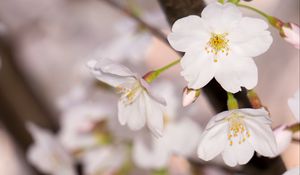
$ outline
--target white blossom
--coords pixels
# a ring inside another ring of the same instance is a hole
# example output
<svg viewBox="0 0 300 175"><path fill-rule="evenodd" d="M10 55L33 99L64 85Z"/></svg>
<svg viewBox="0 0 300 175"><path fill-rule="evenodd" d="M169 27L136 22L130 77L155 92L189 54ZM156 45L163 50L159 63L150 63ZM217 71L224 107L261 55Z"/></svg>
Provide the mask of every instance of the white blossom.
<svg viewBox="0 0 300 175"><path fill-rule="evenodd" d="M221 4L219 3L211 3L202 12L201 17L194 15L188 16L180 19L175 22L172 28L172 32L168 37L169 42L174 49L185 53L181 61L181 65L183 69L181 74L188 82L188 88L197 89L204 87L209 81L215 78L225 90L234 93L240 91L242 86L250 90L256 86L258 79L258 74L256 65L252 58L262 54L269 48L273 40L268 30L267 32L268 25L264 20L247 17L243 17L241 11L234 5L230 3Z"/></svg>
<svg viewBox="0 0 300 175"><path fill-rule="evenodd" d="M300 173L300 167L296 167L294 168L293 168L285 172L283 175L299 175Z"/></svg>
<svg viewBox="0 0 300 175"><path fill-rule="evenodd" d="M151 91L149 86L146 81L130 71L127 67L116 63L108 59L101 59L98 61L94 60L88 61L88 66L93 74L97 79L110 85L116 88L121 94L120 99L118 103L118 118L121 125L125 125L127 124L130 129L134 130L138 130L142 128L146 124L151 131L153 135L158 137L162 135L163 131L163 113L162 109L165 104L164 100L159 96L156 95Z"/></svg>
<svg viewBox="0 0 300 175"><path fill-rule="evenodd" d="M125 160L125 152L126 150L122 147L118 147L110 145L108 146L100 147L86 151L83 156L82 160L84 167L84 171L86 175L105 174L113 174L113 172L117 171L123 164Z"/></svg>
<svg viewBox="0 0 300 175"><path fill-rule="evenodd" d="M158 139L153 138L147 140L144 136L136 138L134 142L133 153L133 159L136 165L142 168L147 169L158 169L165 168L173 155L187 157L192 156L196 152L196 148L198 143L201 132L201 130L197 124L190 119L186 118L175 122L175 121L171 122L166 126L164 136Z"/></svg>
<svg viewBox="0 0 300 175"><path fill-rule="evenodd" d="M280 155L281 154L287 149L290 144L291 143L293 134L291 130L287 129L287 127L288 126L284 125L282 126L281 126L273 131L276 139L277 144L278 152L276 156Z"/></svg>
<svg viewBox="0 0 300 175"><path fill-rule="evenodd" d="M96 133L92 130L98 125L96 124L104 123L108 121L110 111L105 108L100 104L96 103L87 103L83 104L74 106L63 113L61 120L61 129L59 132L59 137L63 145L68 149L72 151L76 151L94 146L95 145L100 144L101 138L101 133ZM101 127L105 127L103 124L103 126Z"/></svg>
<svg viewBox="0 0 300 175"><path fill-rule="evenodd" d="M271 121L266 110L262 108L260 109L249 109L246 108L234 110L226 111L218 114L211 119L207 125L205 131L201 137L198 149L198 157L204 160L209 161L221 153L225 163L230 166L235 166L238 164L242 165L247 163L252 157L255 151L263 156L272 157L277 154L277 144L271 128Z"/></svg>
<svg viewBox="0 0 300 175"><path fill-rule="evenodd" d="M294 116L298 122L299 120L300 122L299 109L299 90L295 93L294 97L293 97L288 100L288 104L290 108L294 115Z"/></svg>
<svg viewBox="0 0 300 175"><path fill-rule="evenodd" d="M283 37L288 43L292 44L295 48L300 49L299 43L300 37L299 26L296 24L292 23L288 23L288 24L282 26L282 31L284 36Z"/></svg>
<svg viewBox="0 0 300 175"><path fill-rule="evenodd" d="M71 156L64 148L59 142L57 138L50 133L50 132L40 128L33 124L29 123L27 126L34 140L34 144L30 147L28 152L27 157L30 163L31 163L41 171L45 173L56 175L76 175L75 171L73 168L73 160Z"/></svg>

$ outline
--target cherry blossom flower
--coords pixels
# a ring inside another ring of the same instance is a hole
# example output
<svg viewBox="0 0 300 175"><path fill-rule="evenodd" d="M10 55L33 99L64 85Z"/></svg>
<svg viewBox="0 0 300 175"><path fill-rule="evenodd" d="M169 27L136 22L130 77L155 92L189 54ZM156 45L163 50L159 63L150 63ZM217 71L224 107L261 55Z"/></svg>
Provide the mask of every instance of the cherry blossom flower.
<svg viewBox="0 0 300 175"><path fill-rule="evenodd" d="M121 125L125 125L127 124L130 129L134 130L138 130L144 127L146 123L153 135L157 137L161 136L163 132L163 105L165 105L165 100L158 96L152 92L149 85L144 79L137 77L137 75L124 66L116 63L108 59L101 59L98 61L94 60L88 61L88 66L93 74L97 79L110 85L116 88L121 94L120 99L118 103L118 118Z"/></svg>
<svg viewBox="0 0 300 175"><path fill-rule="evenodd" d="M246 108L234 110L226 111L218 114L211 119L207 125L205 130L200 140L198 151L199 158L208 161L221 154L225 163L230 166L235 166L238 164L242 165L247 163L252 157L255 151L263 156L272 157L277 154L277 144L271 128L271 122L268 113L265 109L249 109Z"/></svg>
<svg viewBox="0 0 300 175"><path fill-rule="evenodd" d="M146 136L137 137L134 142L133 153L133 159L136 165L142 168L147 169L161 169L166 167L173 155L187 157L191 156L195 153L201 132L201 130L197 124L190 119L186 118L175 122L171 122L166 126L164 136L158 139L152 138L152 140L144 137ZM190 136L193 135L193 137Z"/></svg>
<svg viewBox="0 0 300 175"><path fill-rule="evenodd" d="M283 25L281 29L282 29L283 38L289 43L293 45L295 48L300 49L299 42L300 34L299 29L299 25L292 23L288 23L284 25Z"/></svg>
<svg viewBox="0 0 300 175"><path fill-rule="evenodd" d="M73 160L71 156L66 152L64 148L56 138L56 137L52 135L49 131L42 129L33 124L29 123L27 126L35 142L30 148L27 154L27 157L30 163L37 167L42 172L51 174L56 175L76 175L75 171L73 167Z"/></svg>
<svg viewBox="0 0 300 175"><path fill-rule="evenodd" d="M281 154L287 149L290 144L291 143L293 134L292 131L288 130L286 125L284 125L274 130L274 134L276 139L278 151L279 152L275 155L277 156Z"/></svg>
<svg viewBox="0 0 300 175"><path fill-rule="evenodd" d="M87 104L82 104L78 106L74 106L63 113L61 123L62 128L59 132L59 137L62 143L65 147L71 151L76 151L98 145L105 141L107 135L106 130L102 133L93 131L98 125L103 128L100 129L105 130L106 124L109 118L110 111L105 108L101 104L95 103L85 103Z"/></svg>
<svg viewBox="0 0 300 175"><path fill-rule="evenodd" d="M209 81L215 78L226 91L233 93L240 91L242 86L250 90L256 86L258 79L258 74L256 65L252 58L260 55L268 50L273 40L268 30L267 32L268 25L264 20L247 17L243 17L241 11L234 5L230 3L221 4L219 3L211 3L202 12L201 17L193 15L182 18L176 21L172 28L172 32L168 37L169 42L174 49L185 53L181 61L181 65L183 69L181 74L188 82L188 88L197 89L204 87Z"/></svg>
<svg viewBox="0 0 300 175"><path fill-rule="evenodd" d="M293 98L291 98L288 100L288 104L290 108L293 113L295 118L296 118L297 121L300 121L299 110L299 89L295 94Z"/></svg>
<svg viewBox="0 0 300 175"><path fill-rule="evenodd" d="M154 90L158 89L163 95L163 96L167 101L167 105L164 112L165 126L164 136L158 139L146 137L148 136L144 134L141 134L134 139L133 154L133 159L135 164L141 168L146 169L153 169L157 170L161 169L166 168L172 159L177 156L185 158L193 155L196 151L197 146L201 133L201 129L197 123L187 117L181 117L181 113L178 109L179 103L179 99L176 94L176 90L173 85L173 84L167 81L157 83ZM189 136L193 135L193 137Z"/></svg>
<svg viewBox="0 0 300 175"><path fill-rule="evenodd" d="M299 175L300 173L300 167L296 167L294 168L289 170L284 173L283 175Z"/></svg>
<svg viewBox="0 0 300 175"><path fill-rule="evenodd" d="M82 161L85 168L84 169L85 173L83 174L89 175L102 174L106 175L114 174L117 170L121 168L125 161L125 155L126 151L123 147L119 147L110 145L93 149L86 151L82 158Z"/></svg>

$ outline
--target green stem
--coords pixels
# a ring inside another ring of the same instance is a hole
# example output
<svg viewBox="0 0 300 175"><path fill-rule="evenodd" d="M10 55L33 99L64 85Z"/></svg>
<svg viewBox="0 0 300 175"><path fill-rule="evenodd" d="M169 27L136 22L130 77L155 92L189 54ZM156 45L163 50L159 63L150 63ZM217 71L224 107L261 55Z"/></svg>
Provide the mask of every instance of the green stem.
<svg viewBox="0 0 300 175"><path fill-rule="evenodd" d="M253 11L257 13L266 18L269 23L274 27L280 31L281 31L281 28L284 24L285 23L275 17L269 15L265 13L260 10L250 6L242 4L235 4L239 7L245 8Z"/></svg>
<svg viewBox="0 0 300 175"><path fill-rule="evenodd" d="M227 92L227 98L228 96L227 103L228 110L231 110L238 109L238 103L236 99L232 93Z"/></svg>
<svg viewBox="0 0 300 175"><path fill-rule="evenodd" d="M266 18L268 20L270 20L270 18L274 18L261 11L253 7L247 5L241 4L237 4L238 7L240 7L248 9L254 11L259 14Z"/></svg>
<svg viewBox="0 0 300 175"><path fill-rule="evenodd" d="M179 63L181 59L180 58L176 60L156 70L146 73L143 77L148 83L150 83L154 81L160 74L172 67Z"/></svg>
<svg viewBox="0 0 300 175"><path fill-rule="evenodd" d="M287 129L293 132L294 133L298 132L299 130L300 132L300 123L297 123L293 124L287 127Z"/></svg>
<svg viewBox="0 0 300 175"><path fill-rule="evenodd" d="M224 4L224 0L218 0L219 3Z"/></svg>

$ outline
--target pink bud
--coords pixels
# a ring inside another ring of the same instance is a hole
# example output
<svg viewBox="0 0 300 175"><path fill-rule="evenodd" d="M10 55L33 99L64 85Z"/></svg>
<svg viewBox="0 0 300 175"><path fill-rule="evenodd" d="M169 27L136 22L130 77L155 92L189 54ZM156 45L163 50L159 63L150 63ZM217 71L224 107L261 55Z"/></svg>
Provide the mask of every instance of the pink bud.
<svg viewBox="0 0 300 175"><path fill-rule="evenodd" d="M299 49L299 25L292 23L286 23L286 24L282 26L282 33L283 37L288 43L292 44L295 48Z"/></svg>
<svg viewBox="0 0 300 175"><path fill-rule="evenodd" d="M195 89L197 90L187 88L186 86L183 91L183 97L182 104L184 107L189 105L195 102L196 100L200 95L200 89Z"/></svg>

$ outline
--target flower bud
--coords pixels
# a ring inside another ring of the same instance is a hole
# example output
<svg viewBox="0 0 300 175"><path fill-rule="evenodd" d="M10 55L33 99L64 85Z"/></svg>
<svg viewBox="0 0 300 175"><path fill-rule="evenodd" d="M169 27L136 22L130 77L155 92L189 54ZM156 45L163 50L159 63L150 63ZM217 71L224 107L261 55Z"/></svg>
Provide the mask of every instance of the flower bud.
<svg viewBox="0 0 300 175"><path fill-rule="evenodd" d="M201 93L200 94L200 89L190 89L186 87L183 90L183 95L182 104L184 107L189 105L195 102L200 95Z"/></svg>
<svg viewBox="0 0 300 175"><path fill-rule="evenodd" d="M283 25L281 29L281 34L284 39L289 43L293 45L295 48L299 49L299 25L292 23L287 23Z"/></svg>

